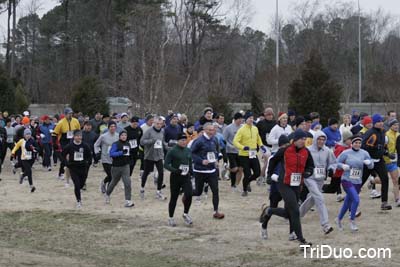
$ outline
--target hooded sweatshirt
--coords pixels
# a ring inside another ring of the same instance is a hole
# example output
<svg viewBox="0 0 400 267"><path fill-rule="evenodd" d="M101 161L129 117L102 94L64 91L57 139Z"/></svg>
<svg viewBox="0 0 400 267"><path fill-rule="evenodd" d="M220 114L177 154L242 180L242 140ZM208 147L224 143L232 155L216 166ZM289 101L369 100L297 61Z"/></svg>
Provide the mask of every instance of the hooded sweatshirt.
<svg viewBox="0 0 400 267"><path fill-rule="evenodd" d="M367 151L360 149L361 150L348 149L341 154L338 159L338 163L337 167L341 169L343 168L343 164L350 165L350 170L343 171L342 180L356 184L362 184L362 180L363 170L364 165L363 161L367 159L371 160L371 164L367 166L369 169L373 169L374 163Z"/></svg>
<svg viewBox="0 0 400 267"><path fill-rule="evenodd" d="M293 131L292 127L289 125L288 125L285 127L281 127L279 123L272 128L272 129L267 139L267 143L272 146L271 152L277 152L279 148L278 143L279 137L284 134L284 135L289 136Z"/></svg>
<svg viewBox="0 0 400 267"><path fill-rule="evenodd" d="M112 144L120 139L118 133L110 134L112 133L108 132L107 133L100 135L100 136L97 140L94 145L94 150L95 154L99 153L101 150L101 159L102 163L111 164L112 164L112 160L109 153L111 149Z"/></svg>
<svg viewBox="0 0 400 267"><path fill-rule="evenodd" d="M319 180L320 179L325 179L327 176L327 169L333 169L335 168L336 160L335 156L331 149L330 149L324 145L322 148L318 148L317 142L318 138L323 137L325 138L325 143L326 141L326 135L321 131L316 131L315 136L313 140L313 144L309 147L308 148L313 158L315 167L314 172L311 178Z"/></svg>
<svg viewBox="0 0 400 267"><path fill-rule="evenodd" d="M151 128L144 132L140 142L144 149L144 159L146 160L157 161L164 159L164 149L166 149L166 145L164 139L164 130L162 129L158 130L154 127L151 127Z"/></svg>

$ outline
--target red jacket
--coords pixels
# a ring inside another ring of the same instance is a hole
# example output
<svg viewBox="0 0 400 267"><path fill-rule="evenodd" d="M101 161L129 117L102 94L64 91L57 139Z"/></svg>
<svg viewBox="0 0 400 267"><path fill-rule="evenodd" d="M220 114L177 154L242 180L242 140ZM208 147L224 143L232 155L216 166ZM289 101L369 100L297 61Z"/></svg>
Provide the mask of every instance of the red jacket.
<svg viewBox="0 0 400 267"><path fill-rule="evenodd" d="M334 154L337 159L341 153L346 150L351 148L351 146L345 146L338 144L336 144L334 150ZM332 178L340 178L342 175L344 171L342 170L337 169L334 174Z"/></svg>

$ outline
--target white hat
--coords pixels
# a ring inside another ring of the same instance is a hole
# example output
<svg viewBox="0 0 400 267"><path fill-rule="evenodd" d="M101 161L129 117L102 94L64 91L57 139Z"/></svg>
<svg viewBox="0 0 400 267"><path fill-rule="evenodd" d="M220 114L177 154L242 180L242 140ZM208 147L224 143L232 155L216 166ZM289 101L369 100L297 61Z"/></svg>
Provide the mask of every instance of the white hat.
<svg viewBox="0 0 400 267"><path fill-rule="evenodd" d="M30 115L29 111L24 111L23 114L25 116L29 116Z"/></svg>

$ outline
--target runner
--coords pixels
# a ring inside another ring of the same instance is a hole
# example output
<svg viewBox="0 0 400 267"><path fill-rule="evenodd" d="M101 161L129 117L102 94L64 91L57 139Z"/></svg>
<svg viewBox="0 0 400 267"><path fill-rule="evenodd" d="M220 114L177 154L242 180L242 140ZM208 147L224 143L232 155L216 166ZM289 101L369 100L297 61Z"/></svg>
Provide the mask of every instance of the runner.
<svg viewBox="0 0 400 267"><path fill-rule="evenodd" d="M325 146L326 140L326 135L321 131L316 133L312 146L308 148L312 155L315 167L312 176L304 180L304 182L310 193L301 205L300 208L300 216L304 217L307 212L315 205L318 211L320 218L320 224L324 233L328 234L334 230L329 223L328 212L322 192L322 188L326 179L333 176L334 164L336 164L336 159L332 151Z"/></svg>
<svg viewBox="0 0 400 267"><path fill-rule="evenodd" d="M340 142L342 139L340 131L338 128L339 127L338 122L338 120L334 118L330 118L328 122L328 127L326 127L322 130L325 134L327 138L326 142L326 146L331 149L332 149L335 147L336 143Z"/></svg>
<svg viewBox="0 0 400 267"><path fill-rule="evenodd" d="M276 153L277 152L279 148L278 144L279 138L282 134L289 136L293 131L292 127L291 126L287 124L288 118L288 116L284 113L279 116L278 120L278 124L273 127L267 139L267 143L271 145L272 147L271 151L272 153Z"/></svg>
<svg viewBox="0 0 400 267"><path fill-rule="evenodd" d="M108 186L112 179L112 175L111 171L112 165L112 160L110 156L109 152L113 143L119 140L118 134L116 132L116 123L110 120L108 127L108 132L104 134L100 135L100 136L97 140L94 145L94 151L97 159L101 159L102 165L106 176L103 181L101 181L100 189L101 193L105 194Z"/></svg>
<svg viewBox="0 0 400 267"><path fill-rule="evenodd" d="M106 204L110 204L110 196L118 182L122 179L124 184L125 198L125 207L129 208L135 206L131 199L132 197L131 191L130 164L130 153L131 147L129 142L127 139L127 132L124 130L119 133L119 139L117 142L113 143L109 153L112 160L112 170L111 168L112 176L112 180L107 189L105 196L105 200Z"/></svg>
<svg viewBox="0 0 400 267"><path fill-rule="evenodd" d="M195 187L196 191L195 195L199 196L202 194L204 183L208 183L212 191L213 195L213 204L214 212L213 217L216 219L224 219L224 214L219 212L218 208L219 204L219 197L218 180L216 170L216 164L218 155L217 146L217 142L215 139L215 129L212 123L206 123L203 127L204 133L195 139L191 147L193 161L194 163L194 172L196 183Z"/></svg>
<svg viewBox="0 0 400 267"><path fill-rule="evenodd" d="M181 191L182 190L184 194L182 197L182 201L184 205L184 209L183 218L186 225L192 225L193 222L191 217L188 215L189 211L192 201L192 192L193 188L191 175L193 175L191 151L190 149L186 147L186 135L182 133L178 139L178 143L167 153L165 161L164 167L171 172L170 177L170 187L171 195L169 205L169 218L168 222L169 226L175 227L176 223L174 219L174 214L178 198Z"/></svg>
<svg viewBox="0 0 400 267"><path fill-rule="evenodd" d="M342 220L347 211L350 209L350 229L354 232L359 230L355 222L356 214L360 201L359 195L362 185L362 180L361 178L364 174L365 168L370 170L374 168L374 163L367 151L361 149L362 138L356 135L352 140L352 148L345 151L339 156L337 167L343 170L342 181L342 186L346 192L346 196L343 204L338 216L335 220L339 230L343 230Z"/></svg>
<svg viewBox="0 0 400 267"><path fill-rule="evenodd" d="M259 161L257 155L257 149L259 146L264 154L268 151L266 146L264 146L259 135L257 127L253 125L254 118L252 112L246 112L244 118L245 124L237 132L234 138L233 143L236 148L239 149L239 157L240 165L243 169L244 174L243 183L243 189L242 196L244 197L248 196L248 192L251 191L250 182L256 180L260 175L260 166Z"/></svg>
<svg viewBox="0 0 400 267"><path fill-rule="evenodd" d="M144 171L141 178L141 184L140 195L142 199L144 199L145 187L148 175L153 171L155 165L158 172L156 198L160 200L166 200L166 198L161 191L163 187L163 169L164 149L166 148L166 144L164 140L164 130L162 129L163 121L162 117L157 117L154 121L154 126L144 132L140 142L144 149Z"/></svg>
<svg viewBox="0 0 400 267"><path fill-rule="evenodd" d="M52 138L51 138L54 127L51 123L50 121L50 117L47 115L42 116L42 118L43 123L39 126L39 128L41 143L43 151L43 161L42 163L43 167L50 171L52 170L51 165L51 157L52 153L51 144Z"/></svg>
<svg viewBox="0 0 400 267"><path fill-rule="evenodd" d="M11 160L15 157L17 151L21 150L21 161L23 174L20 178L19 184L22 184L25 176L26 178L27 176L30 187L32 193L37 189L33 186L32 171L32 166L35 160L35 158L38 148L37 144L32 137L31 129L24 129L24 138L19 140L16 144L11 153Z"/></svg>
<svg viewBox="0 0 400 267"><path fill-rule="evenodd" d="M261 236L264 240L268 238L267 229L268 223L272 215L276 215L288 219L290 223L290 227L295 233L300 244L301 245L311 245L311 243L307 242L303 236L298 203L299 198L300 188L304 183L304 179L308 179L313 174L314 166L312 155L305 146L306 137L306 133L300 129L295 131L294 141L290 146L279 149L275 155L270 158L267 175L268 179L278 182L278 189L285 203L285 208L277 208L263 207L260 218L261 228ZM279 175L274 174L274 171L280 162L282 165L282 170Z"/></svg>
<svg viewBox="0 0 400 267"><path fill-rule="evenodd" d="M74 191L77 203L77 209L82 208L81 191L85 185L88 174L89 167L92 161L92 153L90 148L87 143L82 142L82 134L81 130L75 130L73 133L73 141L64 147L62 154L62 160L64 164L68 168L70 172L71 178L74 184Z"/></svg>

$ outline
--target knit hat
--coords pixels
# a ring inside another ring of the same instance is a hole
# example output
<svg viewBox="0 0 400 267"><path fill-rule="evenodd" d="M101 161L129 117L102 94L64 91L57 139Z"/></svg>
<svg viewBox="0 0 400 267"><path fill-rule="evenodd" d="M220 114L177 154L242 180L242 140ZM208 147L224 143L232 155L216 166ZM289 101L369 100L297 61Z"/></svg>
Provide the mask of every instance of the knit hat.
<svg viewBox="0 0 400 267"><path fill-rule="evenodd" d="M305 138L307 137L306 132L305 132L302 130L301 129L297 129L294 133L294 141L296 141L300 139Z"/></svg>
<svg viewBox="0 0 400 267"><path fill-rule="evenodd" d="M124 116L128 117L128 114L126 113L122 113L120 117L121 118L126 117Z"/></svg>
<svg viewBox="0 0 400 267"><path fill-rule="evenodd" d="M398 124L399 123L397 119L393 119L388 122L389 126L390 127L391 127L395 124Z"/></svg>
<svg viewBox="0 0 400 267"><path fill-rule="evenodd" d="M364 125L364 126L368 124L372 123L372 118L368 116L365 116L362 121L362 125Z"/></svg>
<svg viewBox="0 0 400 267"><path fill-rule="evenodd" d="M178 140L182 140L185 139L186 141L187 137L186 134L182 133L182 134L178 136Z"/></svg>
<svg viewBox="0 0 400 267"><path fill-rule="evenodd" d="M81 136L82 135L82 131L80 130L74 130L73 135L75 136L79 136L80 135Z"/></svg>
<svg viewBox="0 0 400 267"><path fill-rule="evenodd" d="M234 114L234 120L242 119L243 117L243 115L239 112L238 112Z"/></svg>
<svg viewBox="0 0 400 267"><path fill-rule="evenodd" d="M119 136L120 138L122 134L126 134L127 136L127 131L126 130L122 130L119 134Z"/></svg>
<svg viewBox="0 0 400 267"><path fill-rule="evenodd" d="M330 118L328 122L328 126L335 125L333 124L338 124L339 123L337 119L335 118Z"/></svg>
<svg viewBox="0 0 400 267"><path fill-rule="evenodd" d="M30 119L29 118L25 116L26 117L23 117L22 121L21 119L22 124L29 124L30 123Z"/></svg>
<svg viewBox="0 0 400 267"><path fill-rule="evenodd" d="M130 121L133 122L139 122L139 117L135 116L133 116Z"/></svg>
<svg viewBox="0 0 400 267"><path fill-rule="evenodd" d="M64 109L64 114L69 114L73 113L73 110L70 108L68 107Z"/></svg>
<svg viewBox="0 0 400 267"><path fill-rule="evenodd" d="M288 114L287 112L288 116L296 116L296 115L295 111L291 110L288 110Z"/></svg>
<svg viewBox="0 0 400 267"><path fill-rule="evenodd" d="M245 122L248 118L253 117L253 113L251 111L247 111L244 116Z"/></svg>
<svg viewBox="0 0 400 267"><path fill-rule="evenodd" d="M312 120L311 116L307 114L304 116L305 121L307 122L311 122Z"/></svg>
<svg viewBox="0 0 400 267"><path fill-rule="evenodd" d="M374 114L372 117L373 125L374 125L379 122L383 122L384 120L384 118L379 114Z"/></svg>
<svg viewBox="0 0 400 267"><path fill-rule="evenodd" d="M206 107L203 111L204 116L208 111L209 113L209 111L213 113L213 109L210 107Z"/></svg>
<svg viewBox="0 0 400 267"><path fill-rule="evenodd" d="M278 140L278 146L281 147L282 145L289 144L290 142L287 136L283 134L283 135L280 136Z"/></svg>
<svg viewBox="0 0 400 267"><path fill-rule="evenodd" d="M352 138L353 136L352 132L350 130L346 129L344 129L342 133L342 137L343 141L345 141Z"/></svg>
<svg viewBox="0 0 400 267"><path fill-rule="evenodd" d="M297 127L304 122L305 122L305 120L303 116L298 116L297 118L296 116L295 123L296 127Z"/></svg>
<svg viewBox="0 0 400 267"><path fill-rule="evenodd" d="M282 120L280 119L285 119L286 118L287 120L288 116L286 113L280 112L278 117L278 121Z"/></svg>
<svg viewBox="0 0 400 267"><path fill-rule="evenodd" d="M29 111L24 111L23 114L23 116L29 116L30 115Z"/></svg>
<svg viewBox="0 0 400 267"><path fill-rule="evenodd" d="M186 126L186 128L189 128L194 126L194 124L190 122L188 122Z"/></svg>
<svg viewBox="0 0 400 267"><path fill-rule="evenodd" d="M44 121L50 118L49 117L48 115L43 115L41 118L42 121Z"/></svg>
<svg viewBox="0 0 400 267"><path fill-rule="evenodd" d="M109 121L108 126L109 129L111 127L109 126L115 125L113 126L117 126L116 122L112 121Z"/></svg>
<svg viewBox="0 0 400 267"><path fill-rule="evenodd" d="M32 134L31 130L27 128L27 129L24 130L24 136L27 135L31 135Z"/></svg>
<svg viewBox="0 0 400 267"><path fill-rule="evenodd" d="M322 125L318 122L315 122L311 124L311 129L314 130L316 126L317 127L318 125Z"/></svg>
<svg viewBox="0 0 400 267"><path fill-rule="evenodd" d="M319 118L320 118L320 114L317 112L311 112L310 114L310 118L313 120Z"/></svg>
<svg viewBox="0 0 400 267"><path fill-rule="evenodd" d="M352 137L352 144L357 141L363 142L362 141L362 137L358 135L356 135Z"/></svg>

